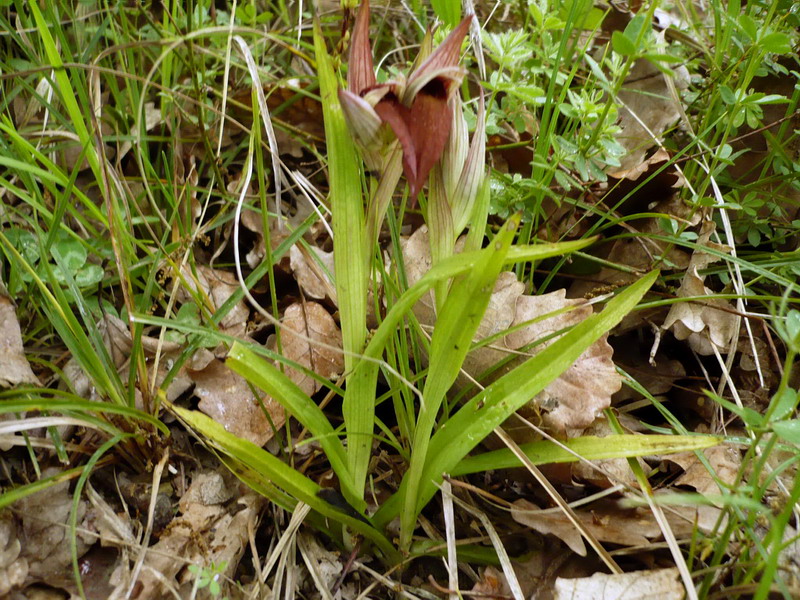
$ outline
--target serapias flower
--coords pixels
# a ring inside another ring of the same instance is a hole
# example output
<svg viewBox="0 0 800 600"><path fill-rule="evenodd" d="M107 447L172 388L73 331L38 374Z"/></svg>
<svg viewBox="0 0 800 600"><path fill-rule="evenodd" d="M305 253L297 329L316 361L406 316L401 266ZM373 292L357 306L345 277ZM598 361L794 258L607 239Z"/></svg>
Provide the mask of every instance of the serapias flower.
<svg viewBox="0 0 800 600"><path fill-rule="evenodd" d="M453 108L450 100L465 76L465 70L458 65L461 44L468 31L472 17L468 16L453 30L439 47L408 76L407 80L403 78L378 84L375 77L369 33L369 1L365 0L359 10L351 42L347 88L339 90L340 102L354 138L360 146L369 169L380 169L382 152L392 140L387 138L384 125L388 125L401 145L403 153L403 170L409 185L412 203L416 198L433 166L440 158L447 142L453 121Z"/></svg>

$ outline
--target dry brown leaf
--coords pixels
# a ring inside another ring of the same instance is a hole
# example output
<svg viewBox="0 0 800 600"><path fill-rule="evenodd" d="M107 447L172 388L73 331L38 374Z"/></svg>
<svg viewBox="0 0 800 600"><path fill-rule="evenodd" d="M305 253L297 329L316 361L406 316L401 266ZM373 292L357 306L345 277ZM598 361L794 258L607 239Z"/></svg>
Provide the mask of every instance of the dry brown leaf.
<svg viewBox="0 0 800 600"><path fill-rule="evenodd" d="M557 578L554 590L554 600L649 600L655 598L662 600L682 600L685 592L677 568L662 569L618 574L596 573L590 577L573 579Z"/></svg>
<svg viewBox="0 0 800 600"><path fill-rule="evenodd" d="M134 534L133 522L128 512L118 512L111 507L103 496L95 490L91 483L86 484L86 496L92 507L87 516L87 521L91 529L97 532L102 546L113 546L126 549L135 547L137 540Z"/></svg>
<svg viewBox="0 0 800 600"><path fill-rule="evenodd" d="M109 313L105 313L98 324L104 343L115 364L118 368L126 364L133 347L132 337L129 327L119 318ZM181 348L180 344L150 336L142 335L140 341L143 350L147 356L152 357L158 352L165 354L178 352Z"/></svg>
<svg viewBox="0 0 800 600"><path fill-rule="evenodd" d="M266 255L265 237L264 232L262 214L254 210L247 209L242 212L241 219L241 224L250 231L256 234L257 238L253 246L246 256L246 260L249 266L254 269L259 265ZM270 238L270 247L273 252L277 249L281 242L288 237L290 231L285 227L279 227L277 219L271 217L268 222Z"/></svg>
<svg viewBox="0 0 800 600"><path fill-rule="evenodd" d="M28 560L20 557L21 549L21 543L18 533L18 526L10 511L4 511L0 516L0 597L6 597L12 589L20 587L25 582L28 572Z"/></svg>
<svg viewBox="0 0 800 600"><path fill-rule="evenodd" d="M336 292L334 283L331 277L334 273L334 260L332 252L326 252L314 246L305 247L295 244L290 249L290 265L297 283L306 295L315 299L323 299L327 297L336 303Z"/></svg>
<svg viewBox="0 0 800 600"><path fill-rule="evenodd" d="M327 590L333 589L343 570L344 566L340 552L326 549L319 541L319 537L305 532L298 532L297 543L307 567L315 570L315 576L311 578L314 582L314 586L321 585ZM312 581L308 581L310 589ZM342 593L343 598L349 597Z"/></svg>
<svg viewBox="0 0 800 600"><path fill-rule="evenodd" d="M662 534L650 511L643 509L622 509L614 502L594 503L591 511L574 511L585 527L601 541L627 546L636 546L645 545ZM577 554L585 557L587 552L582 536L564 513L559 509L542 510L534 504L524 499L519 499L512 504L511 515L514 520L543 534L551 534L560 539Z"/></svg>
<svg viewBox="0 0 800 600"><path fill-rule="evenodd" d="M585 528L600 541L625 546L641 546L662 538L662 532L651 511L645 507L624 507L616 500L602 500L592 504L590 509L576 510L575 513ZM573 524L560 509L552 509L542 510L534 504L524 499L519 499L512 504L511 515L514 520L543 534L551 534L560 539L577 554L586 557L586 549L583 538ZM691 535L697 514L694 508L680 507L680 510L665 512L669 525L676 537Z"/></svg>
<svg viewBox="0 0 800 600"><path fill-rule="evenodd" d="M189 375L195 384L194 393L200 400L197 408L225 427L227 431L237 436L250 441L260 447L264 445L274 434L273 425L276 429L281 427L285 421L284 410L280 404L268 396L264 396L260 402L253 394L245 379L232 371L220 360L214 358L206 367L199 371L189 371Z"/></svg>
<svg viewBox="0 0 800 600"><path fill-rule="evenodd" d="M560 544L544 544L528 548L523 558L510 560L524 598L534 600L551 598L556 578L560 577L571 578L589 576L604 567L596 556L581 557L569 552L565 552ZM494 567L487 567L473 586L472 591L482 594L495 594L486 597L507 600L513 597L505 575L501 570Z"/></svg>
<svg viewBox="0 0 800 600"><path fill-rule="evenodd" d="M25 356L22 341L20 328L12 301L6 294L4 285L0 280L0 387L11 387L22 384L40 385L39 381L33 372Z"/></svg>
<svg viewBox="0 0 800 600"><path fill-rule="evenodd" d="M474 350L467 355L463 369L472 377L477 377L510 355L517 355L506 364L492 373L491 380L497 379L552 343L557 337L540 343L528 351L523 351L527 346L580 322L592 314L592 308L582 299L566 299L564 289L539 296L524 295L524 285L510 272L502 272L497 280L486 313L477 330L478 340L500 333L510 328L520 327L489 345ZM604 335L600 340L588 348L570 368L531 401L520 413L529 416L542 412L547 425L559 431L586 428L610 403L611 395L621 388L621 377L617 374L611 359L612 351ZM402 244L408 282L411 286L431 267L427 227L422 227ZM427 294L414 306L414 312L421 324L430 327L435 323L435 313L431 294ZM457 384L464 387L469 379L462 377ZM557 313L550 317L541 318L552 313Z"/></svg>
<svg viewBox="0 0 800 600"><path fill-rule="evenodd" d="M41 579L46 581L60 575L71 563L71 555L69 538L71 535L69 523L73 500L68 481L64 481L44 490L23 498L15 504L16 512L22 523L22 531L20 537L24 542L20 556L28 561L28 576ZM82 556L94 541L94 536L85 534L83 522L87 504L81 499L78 504L77 520L78 528L76 536L78 557ZM58 474L61 469L53 468L42 472L42 478Z"/></svg>
<svg viewBox="0 0 800 600"><path fill-rule="evenodd" d="M644 162L646 152L658 143L667 128L680 119L681 115L680 108L671 93L664 74L660 71L648 60L641 59L636 62L617 97L623 104L619 111L621 132L617 136L617 141L629 151L621 160L621 164L611 175L620 179ZM680 91L689 85L689 72L684 66L673 68L675 88Z"/></svg>
<svg viewBox="0 0 800 600"><path fill-rule="evenodd" d="M179 369L178 373L174 376L169 385L164 392L166 397L169 402L175 401L191 388L193 382L187 371L185 364ZM149 381L153 382L154 388L158 389L162 388L164 381L172 366L170 360L161 360L158 365L158 371L154 377L152 360L148 362L148 373Z"/></svg>
<svg viewBox="0 0 800 600"><path fill-rule="evenodd" d="M15 96L13 102L13 110L15 118L15 123L17 130L22 130L30 123L34 121L34 117L45 107L41 100L44 98L52 98L53 90L50 81L47 77L42 77L37 84L35 93L28 95L23 91ZM40 123L42 118L38 118L35 122Z"/></svg>
<svg viewBox="0 0 800 600"><path fill-rule="evenodd" d="M616 179L627 179L632 181L636 181L647 175L649 171L670 160L670 155L663 147L657 149L653 154L638 164L626 171L616 171L610 175ZM678 180L672 187L680 187L684 182L680 176Z"/></svg>
<svg viewBox="0 0 800 600"><path fill-rule="evenodd" d="M154 102L145 102L143 111L145 123L144 130L149 132L157 126L164 124L165 122L160 106L156 106ZM131 149L133 146L133 140L126 140L121 143L119 147L117 160L121 160Z"/></svg>
<svg viewBox="0 0 800 600"><path fill-rule="evenodd" d="M149 549L132 598L143 599L165 597L164 582L171 583L176 589L181 583L185 588L184 592L188 594L191 589L193 575L183 569L190 563L209 566L212 562L217 565L228 561L221 582L233 576L248 540L248 522L255 520L265 500L256 494L249 492L242 495L236 483L215 472L197 474L179 504L181 514L172 521L159 541ZM227 503L234 497L238 498L229 507Z"/></svg>
<svg viewBox="0 0 800 600"><path fill-rule="evenodd" d="M710 296L704 301L678 302L672 305L662 326L663 329L671 329L678 340L686 340L694 351L702 355L712 355L716 352L727 353L737 328L738 316L733 313L731 304L726 300L714 298L714 291L704 285L705 277L700 275L698 271L719 260L716 256L696 249L691 258L688 270L677 293L678 298L701 296ZM706 222L703 226L703 230L698 240L700 246L713 247L718 250L725 250L725 247L712 244L709 239L714 227L713 222Z"/></svg>
<svg viewBox="0 0 800 600"><path fill-rule="evenodd" d="M305 367L316 374L328 379L332 379L341 374L344 368L343 352L308 341L322 342L327 346L342 347L342 334L333 318L323 306L315 302L301 303L297 302L289 306L285 311L282 321L284 326L281 330L281 347L283 356ZM286 366L286 373L308 396L312 395L321 388L321 383L303 372ZM292 333L297 331L300 335Z"/></svg>
<svg viewBox="0 0 800 600"><path fill-rule="evenodd" d="M732 446L720 445L702 451L714 471L713 476L693 452L681 453L664 457L667 461L675 463L684 469L684 473L674 481L674 486L685 486L694 488L697 492L705 496L713 496L721 494L725 485L727 490L736 484L737 478L741 465L741 452ZM678 507L679 511L688 517L696 520L698 528L702 531L712 531L719 526L721 510L715 506L707 505L696 506L696 514L693 516L687 507ZM720 483L715 482L714 475Z"/></svg>
<svg viewBox="0 0 800 600"><path fill-rule="evenodd" d="M487 566L483 571L479 580L473 586L471 590L472 593L481 597L496 598L511 596L511 589L507 582L507 579L502 571L492 566Z"/></svg>
<svg viewBox="0 0 800 600"><path fill-rule="evenodd" d="M181 269L183 279L188 287L194 292L201 291L203 296L207 297L211 304L208 308L214 312L225 303L239 288L239 284L234 273L201 265L196 266L196 280L188 264ZM240 299L230 310L220 323L220 328L230 335L237 337L243 337L246 331L249 310L244 301ZM182 286L178 288L178 299L183 302L191 301L189 294Z"/></svg>
<svg viewBox="0 0 800 600"><path fill-rule="evenodd" d="M713 475L699 459L694 452L679 453L664 458L678 465L685 471L675 482L675 486L688 486L693 488L703 495L717 495L724 491L715 480L715 476L724 485L728 487L735 485L741 465L741 452L733 446L725 445L718 445L702 451L714 471Z"/></svg>

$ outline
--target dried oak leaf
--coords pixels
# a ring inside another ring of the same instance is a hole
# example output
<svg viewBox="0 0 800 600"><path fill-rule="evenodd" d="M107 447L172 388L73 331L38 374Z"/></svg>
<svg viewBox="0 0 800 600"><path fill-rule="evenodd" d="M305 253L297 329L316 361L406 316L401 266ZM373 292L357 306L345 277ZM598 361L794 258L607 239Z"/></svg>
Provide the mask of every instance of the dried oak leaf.
<svg viewBox="0 0 800 600"><path fill-rule="evenodd" d="M511 327L515 330L495 340L491 345L475 349L466 356L463 369L474 379L499 362L513 355L510 361L492 373L488 381L495 380L554 342L559 332L580 322L592 314L592 307L583 299L566 299L564 289L539 296L524 295L524 285L510 272L502 272L497 280L486 313L477 330L476 340L499 334ZM613 351L607 340L607 336L603 336L583 353L574 364L519 411L523 416L543 413L545 424L560 432L570 429L581 429L590 425L599 413L610 405L611 395L620 389L622 382L611 359ZM430 267L430 258L427 228L422 227L403 243L403 251L409 285L413 285ZM422 326L434 326L435 314L430 293L422 298L413 309ZM468 378L460 378L456 385L465 387Z"/></svg>
<svg viewBox="0 0 800 600"><path fill-rule="evenodd" d="M181 267L182 279L192 292L201 292L210 302L210 309L216 312L239 288L239 284L234 273L201 265L197 265L196 270L196 279L190 266ZM237 337L244 336L249 313L249 309L242 299L233 306L220 323L220 328L230 335ZM189 294L182 286L178 288L178 299L183 302L192 300Z"/></svg>
<svg viewBox="0 0 800 600"><path fill-rule="evenodd" d="M215 358L208 363L202 370L196 371L189 370L189 376L195 384L194 393L200 400L197 408L225 427L227 431L237 436L250 441L260 447L264 445L274 434L274 429L280 428L285 421L284 411L281 405L269 396L265 396L260 400L254 395L245 379L232 371L221 361Z"/></svg>
<svg viewBox="0 0 800 600"><path fill-rule="evenodd" d="M641 546L662 538L662 532L651 511L643 507L630 508L621 506L619 502L612 500L603 500L592 504L591 509L574 511L578 518L585 528L595 536L598 540L623 546ZM552 534L564 542L572 551L581 556L586 556L587 551L582 537L574 525L560 509L550 509L542 510L536 505L524 499L519 499L512 504L511 515L514 520L543 534ZM667 515L669 524L676 536L690 535L693 529L693 520L671 513Z"/></svg>
<svg viewBox="0 0 800 600"><path fill-rule="evenodd" d="M663 600L681 600L685 594L677 567L661 569L615 574L596 573L590 577L570 579L560 577L556 579L553 596L554 600L648 600L652 598Z"/></svg>
<svg viewBox="0 0 800 600"><path fill-rule="evenodd" d="M133 344L130 330L122 320L106 312L97 323L104 345L116 367L121 370L127 368ZM165 357L178 352L182 347L178 343L142 334L139 340L148 364L149 380L155 379L156 385L160 387L169 370ZM89 376L83 369L75 357L70 357L63 370L62 385L68 385L78 396L95 400L101 400ZM168 400L173 401L190 388L191 382L182 368L165 391ZM143 403L141 391L138 387L135 393L136 408L150 410ZM154 373L155 361L151 360L159 352L162 358L158 364L158 372Z"/></svg>
<svg viewBox="0 0 800 600"><path fill-rule="evenodd" d="M86 496L91 505L87 515L87 521L91 528L98 533L101 545L105 547L112 546L122 548L131 548L136 546L137 540L134 531L133 520L129 513L123 511L117 512L91 484L87 482L86 489Z"/></svg>
<svg viewBox="0 0 800 600"><path fill-rule="evenodd" d="M33 372L25 356L22 341L20 328L12 301L5 293L5 288L0 280L0 387L11 387L22 384L40 385L39 381Z"/></svg>
<svg viewBox="0 0 800 600"><path fill-rule="evenodd" d="M64 481L44 490L21 499L15 506L18 515L22 522L22 531L19 538L23 541L21 557L27 560L29 577L39 578L46 581L54 578L62 573L71 563L69 518L72 509L73 497L69 489L69 481ZM86 511L86 503L81 499L78 504L77 521L79 525L76 536L78 557L82 556L94 541L94 536L84 534L85 529L83 522ZM43 472L43 477L57 474L60 470L56 469L48 469Z"/></svg>
<svg viewBox="0 0 800 600"><path fill-rule="evenodd" d="M175 517L157 543L148 550L133 597L139 600L162 597L166 594L165 583L177 588L180 583L186 588L180 597L188 597L194 576L183 569L189 564L206 565L228 563L219 581L229 580L233 575L248 541L248 522L254 523L265 501L263 497L250 493L241 495L232 481L228 480L221 473L211 472L197 474L179 503L180 515Z"/></svg>
<svg viewBox="0 0 800 600"><path fill-rule="evenodd" d="M20 587L25 582L28 572L28 563L26 559L20 557L21 549L21 544L16 520L8 510L0 514L0 597L6 597L12 589Z"/></svg>
<svg viewBox="0 0 800 600"><path fill-rule="evenodd" d="M133 346L133 340L130 329L121 319L109 313L105 313L103 317L98 323L98 328L101 334L104 344L116 366L120 368L128 362ZM165 354L178 352L181 348L180 344L150 336L142 335L139 340L146 356L151 357L158 352Z"/></svg>
<svg viewBox="0 0 800 600"><path fill-rule="evenodd" d="M679 453L665 457L666 461L674 463L684 469L684 473L676 479L673 485L691 487L704 496L716 496L736 485L741 464L741 452L732 446L720 445L702 450L708 463L713 468L713 473L699 460L694 452ZM698 527L704 531L712 531L718 524L721 513L720 509L712 505L701 505L696 508L696 519ZM727 522L727 516L722 516L723 522Z"/></svg>
<svg viewBox="0 0 800 600"><path fill-rule="evenodd" d="M297 536L297 544L306 564L311 572L312 568L315 572L310 579L314 581L314 587L321 586L328 590L333 589L342 572L344 566L340 552L326 549L320 542L318 536L312 535L306 532L299 532ZM311 588L312 582L307 580L307 587ZM342 593L341 598L349 598L346 594ZM355 594L351 597L355 597L359 594Z"/></svg>
<svg viewBox="0 0 800 600"><path fill-rule="evenodd" d="M197 353L186 370L189 377L195 384L194 394L200 399L198 408L223 426L230 432L262 447L284 423L286 416L284 409L277 401L267 395L256 397L245 380L208 352ZM342 352L335 349L343 347L341 333L333 318L322 305L313 302L292 304L285 310L281 335L281 353L288 359L327 379L335 378L344 368ZM312 396L322 385L311 376L297 369L286 367L286 375L307 394ZM267 343L275 348L274 337Z"/></svg>
<svg viewBox="0 0 800 600"><path fill-rule="evenodd" d="M636 62L618 95L618 99L623 105L619 111L620 116L619 123L621 130L617 135L617 141L629 151L620 161L620 165L611 175L617 178L621 178L644 162L646 151L658 144L666 129L681 118L680 106L672 94L665 75L648 60L642 59ZM674 83L677 91L689 86L689 71L683 66L674 69Z"/></svg>
<svg viewBox="0 0 800 600"><path fill-rule="evenodd" d="M331 379L341 374L344 368L343 353L333 348L342 348L342 335L333 318L323 306L315 302L297 303L291 305L285 310L282 322L284 326L281 330L281 351L282 355L324 378ZM312 395L322 387L319 381L303 372L291 367L286 367L286 373L308 396ZM324 346L312 342L324 342Z"/></svg>
<svg viewBox="0 0 800 600"><path fill-rule="evenodd" d="M675 486L688 486L693 488L702 495L716 495L726 490L721 490L720 484L729 488L735 485L741 465L742 459L740 451L734 447L725 445L720 445L703 450L706 460L713 470L713 474L700 460L694 452L688 452L671 455L664 459L679 465L685 472L674 482Z"/></svg>
<svg viewBox="0 0 800 600"><path fill-rule="evenodd" d="M323 299L328 296L335 304L337 299L335 286L331 277L334 273L334 261L333 252L326 252L316 247L310 246L306 248L296 244L290 248L290 267L299 286L307 296L316 299Z"/></svg>
<svg viewBox="0 0 800 600"><path fill-rule="evenodd" d="M309 202L300 201L294 209L284 205L282 209L282 214L280 218L270 215L267 222L271 251L275 252L278 248L289 236L292 232L299 228L314 210L314 206ZM246 256L247 263L252 268L256 268L266 256L266 232L264 228L264 220L261 212L250 209L242 210L241 225L254 234L256 238L251 249ZM310 242L323 233L328 234L322 221L316 221L307 231L304 235L305 239ZM289 258L284 254L277 266L289 273L290 265ZM296 178L302 177L297 173Z"/></svg>
<svg viewBox="0 0 800 600"><path fill-rule="evenodd" d="M627 546L636 546L645 545L662 534L654 519L647 519L649 512L642 509L619 509L611 506L601 508L595 505L591 512L585 511L575 511L584 526L601 541ZM581 556L586 556L587 552L583 537L566 515L559 509L542 509L525 499L519 499L514 502L511 511L512 518L517 522L527 526L542 534L551 534L564 542L572 551Z"/></svg>
<svg viewBox="0 0 800 600"><path fill-rule="evenodd" d="M715 292L704 285L705 277L698 272L720 258L696 249L691 258L689 266L677 294L679 298L705 296L710 297L705 301L678 302L672 305L662 326L663 329L671 329L678 340L686 340L694 351L702 355L712 355L716 352L727 353L738 325L738 316L731 311L732 307L728 301L714 297ZM711 243L709 239L714 227L713 223L708 222L703 225L703 230L698 240L698 246L714 247L720 251L727 248Z"/></svg>

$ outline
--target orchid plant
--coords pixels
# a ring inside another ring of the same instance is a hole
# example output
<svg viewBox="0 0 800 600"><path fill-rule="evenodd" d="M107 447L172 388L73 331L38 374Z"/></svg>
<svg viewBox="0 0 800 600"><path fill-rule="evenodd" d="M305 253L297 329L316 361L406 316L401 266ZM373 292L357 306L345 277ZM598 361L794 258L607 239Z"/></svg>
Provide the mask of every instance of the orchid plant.
<svg viewBox="0 0 800 600"><path fill-rule="evenodd" d="M593 343L633 308L656 276L647 276L613 299L602 313L594 315L460 406L441 409L471 347L500 272L507 264L556 256L585 247L593 240L531 246L514 245L521 216L511 216L486 247L444 258L455 251L453 242L468 225L467 251L481 246L485 227L487 196L483 183L483 102L479 100L477 129L470 145L458 89L465 75L456 62L470 21L462 21L437 50L429 52L431 36L426 36L418 62L407 79L379 85L374 74L368 37L369 9L365 1L357 18L347 89L342 89L319 20L314 23L314 45L324 118L337 295L345 361L341 426L272 362L258 356L259 346L237 341L231 348L225 364L278 401L313 437L327 457L345 502L282 459L232 434L201 412L175 407L175 412L210 439L233 471L255 489L287 510L295 510L302 501L314 510L307 516L345 547L356 533L372 544L388 564L397 564L420 548L413 548L418 515L436 493L445 473L455 473L466 456L501 423L543 389ZM431 229L430 239L445 238L432 268L388 305L379 325L367 335L367 299L378 226L403 170L414 199L428 183L427 202L421 203ZM414 305L433 289L440 309L427 347L428 367L402 383L414 393L399 399L394 408L407 425L400 439L375 416L378 377L392 368L393 345ZM380 498L376 513L368 514L365 494L374 458L377 425L388 443L402 448L408 462L399 487L388 499ZM376 170L365 212L362 167L358 150L368 167ZM400 517L399 547L389 536L389 524Z"/></svg>

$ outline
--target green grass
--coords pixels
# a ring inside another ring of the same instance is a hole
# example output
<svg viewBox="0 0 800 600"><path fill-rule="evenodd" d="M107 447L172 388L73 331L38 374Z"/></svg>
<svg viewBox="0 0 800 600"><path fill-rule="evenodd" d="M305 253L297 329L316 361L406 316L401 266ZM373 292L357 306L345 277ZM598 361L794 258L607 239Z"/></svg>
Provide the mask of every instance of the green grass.
<svg viewBox="0 0 800 600"><path fill-rule="evenodd" d="M691 372L679 388L655 395L618 365L626 386L639 394L607 413L619 428L611 439L588 435L520 445L533 465L626 457L639 487L623 493L662 515L669 505L707 504L720 510L716 529L687 541L667 536L670 553L658 555L680 566L692 598L793 596L790 545L800 525L795 509L800 493L796 366L800 343L798 296L800 215L798 16L791 2L711 2L703 15L692 4L654 2L623 18L586 0L506 2L491 16L477 5L484 57L490 67L478 95L477 47L465 41L460 63L467 73L453 104L470 135L448 146L415 207L400 176L399 146L386 125L374 147L365 149L339 99L348 71L343 15L351 26L356 11L315 12L284 0L231 6L199 0L148 7L105 3L3 3L0 23L0 275L16 305L26 352L43 385L0 391L0 411L18 421L14 459L26 466L5 481L0 508L63 481L75 479L72 530L73 569L77 574L76 515L85 484L102 468L146 474L182 429L194 434L210 459L287 512L304 503L311 508L307 521L325 542L350 551L355 536L365 540L361 553L390 567L438 552L427 528L445 473L476 483L521 462L512 449L484 450L480 444L604 335L647 354L670 307L690 307L712 298L738 319L739 342L708 356L693 355L687 342L660 330L663 356L678 357ZM474 339L500 271L511 269L535 296L588 280L595 313L545 343L533 356L468 387L455 385L469 351L498 343L508 330L478 343ZM303 368L281 356L280 315L300 291L282 270L294 243L323 244L334 253L336 302L321 300L342 328L344 372L340 382L318 379L324 388L311 398L292 381L285 367ZM170 401L165 392L200 348L215 349L231 369L274 398L293 416L269 452L229 433L184 396ZM680 108L651 145L670 157L631 180L613 177L629 152L618 140L631 76L644 63L666 78L662 95ZM461 19L460 1L409 2L407 12L372 6L373 46L380 83L411 72L424 27L438 18L448 25L432 35L430 52ZM635 460L693 450L720 490L702 497L672 487L672 478ZM401 239L424 220L432 232L432 265L426 275L410 282ZM242 286L221 304L196 283L200 266L236 274ZM734 481L719 476L702 450L720 442L742 450ZM257 340L235 338L224 328L225 317L245 298ZM682 290L688 257L702 251L714 258L699 267L707 289ZM244 257L260 237L241 224L246 209L264 224L263 259L249 266ZM121 361L102 324L112 317L123 322L127 349ZM299 431L319 452L303 471L291 451ZM315 213L298 190L298 173L319 190L324 206ZM437 310L436 324L421 322L411 308L430 292ZM320 484L319 475L330 470L348 506L335 505ZM93 433L80 449L60 436L65 423ZM662 35L648 25L665 14L681 22ZM43 421L50 418L46 450L29 441ZM472 543L462 555L495 561L492 549ZM761 371L743 371L738 360L754 347ZM686 396L701 397L714 411L690 410ZM378 148L379 168L366 168L362 155ZM670 195L680 201L680 211L654 202ZM285 232L274 224L303 209ZM388 456L395 470L389 477L376 466ZM64 468L59 475L42 477L43 465ZM629 244L627 254L609 254L613 244ZM330 212L330 240L319 217ZM464 250L454 247L463 231L467 235ZM303 131L320 131L324 145ZM716 237L702 237L713 222Z"/></svg>

